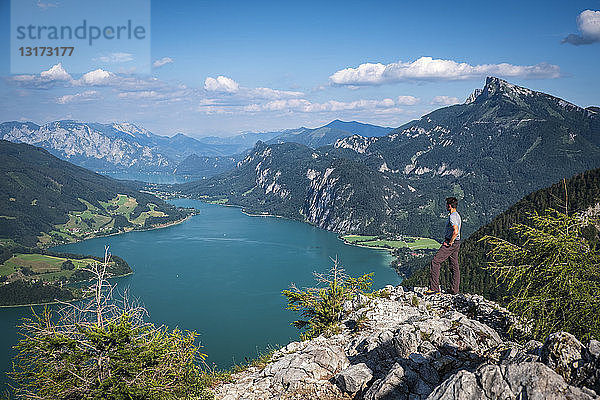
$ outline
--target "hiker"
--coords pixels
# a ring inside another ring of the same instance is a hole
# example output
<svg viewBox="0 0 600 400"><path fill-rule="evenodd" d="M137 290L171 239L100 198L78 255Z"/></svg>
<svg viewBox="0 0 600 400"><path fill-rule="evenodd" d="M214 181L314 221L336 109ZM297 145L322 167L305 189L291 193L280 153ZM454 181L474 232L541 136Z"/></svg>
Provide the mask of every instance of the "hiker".
<svg viewBox="0 0 600 400"><path fill-rule="evenodd" d="M456 210L458 205L458 200L454 197L448 197L446 200L446 207L449 213L448 221L446 225L444 241L440 248L433 259L430 268L429 290L424 293L428 295L440 293L440 289L439 278L441 265L446 259L450 259L449 263L452 271L452 283L450 291L451 294L457 294L459 291L460 277L460 271L458 261L458 256L461 240L460 232L462 223L460 215Z"/></svg>

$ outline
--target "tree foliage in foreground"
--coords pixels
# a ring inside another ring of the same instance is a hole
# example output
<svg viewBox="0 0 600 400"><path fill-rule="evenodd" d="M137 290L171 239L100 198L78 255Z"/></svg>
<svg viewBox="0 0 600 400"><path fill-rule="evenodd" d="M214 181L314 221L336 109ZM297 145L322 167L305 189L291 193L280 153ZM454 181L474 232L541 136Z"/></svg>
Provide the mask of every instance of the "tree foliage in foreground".
<svg viewBox="0 0 600 400"><path fill-rule="evenodd" d="M81 307L73 304L65 304L56 317L46 308L42 313L25 320L21 326L22 337L16 347L18 353L11 376L17 384L16 393L22 399L141 399L212 398L211 393L202 386L200 364L205 358L195 343L197 333L169 330L165 326L157 327L142 320L146 313L144 308L130 306L125 298L122 305L116 305L112 299L113 288L106 280L108 253L104 263L95 265L89 270L96 278L93 296L89 302Z"/></svg>
<svg viewBox="0 0 600 400"><path fill-rule="evenodd" d="M283 290L282 294L288 299L287 309L300 313L302 319L293 322L292 324L299 329L305 329L300 336L302 340L307 340L323 334L327 336L338 333L340 329L339 324L344 316L344 302L351 299L356 293L363 292L369 289L372 284L373 273L363 275L355 279L345 274L343 269L338 265L337 258L328 274L314 273L316 281L323 286L308 288L301 290L292 284L289 290Z"/></svg>
<svg viewBox="0 0 600 400"><path fill-rule="evenodd" d="M530 322L533 336L540 338L557 331L568 331L582 340L600 337L600 254L595 244L585 238L585 228L591 221L583 221L579 216L571 216L549 208L543 216L535 212L530 216L529 224L515 224L511 229L518 239L517 244L492 236L486 236L481 239L491 245L489 266L498 280L508 286L510 296L508 306L510 310Z"/></svg>

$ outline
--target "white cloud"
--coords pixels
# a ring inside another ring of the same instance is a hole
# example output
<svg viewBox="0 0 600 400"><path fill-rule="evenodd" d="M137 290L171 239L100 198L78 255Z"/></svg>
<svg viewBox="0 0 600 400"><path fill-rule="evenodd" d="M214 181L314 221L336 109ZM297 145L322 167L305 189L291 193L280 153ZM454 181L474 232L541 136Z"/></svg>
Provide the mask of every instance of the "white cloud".
<svg viewBox="0 0 600 400"><path fill-rule="evenodd" d="M72 95L65 95L57 98L57 103L62 104L77 102L89 101L97 99L99 96L99 92L92 90L91 91L87 91L80 93Z"/></svg>
<svg viewBox="0 0 600 400"><path fill-rule="evenodd" d="M156 60L152 65L154 69L159 68L167 64L175 62L174 61L172 58L168 57L163 57L163 58Z"/></svg>
<svg viewBox="0 0 600 400"><path fill-rule="evenodd" d="M114 73L101 69L96 69L85 74L79 79L79 83L83 85L98 86L103 85L107 85L114 81L116 77Z"/></svg>
<svg viewBox="0 0 600 400"><path fill-rule="evenodd" d="M68 81L72 80L72 77L66 71L60 62L49 69L40 73L40 77L47 80Z"/></svg>
<svg viewBox="0 0 600 400"><path fill-rule="evenodd" d="M118 52L116 53L112 53L106 56L102 56L97 58L97 60L98 60L105 63L119 63L131 61L134 59L132 54L128 53Z"/></svg>
<svg viewBox="0 0 600 400"><path fill-rule="evenodd" d="M366 100L362 99L349 102L344 102L333 100L321 103L314 103L304 99L294 99L276 100L268 102L264 104L252 104L244 107L243 110L248 112L267 111L282 111L307 113L330 112L335 112L352 110L356 111L361 110L370 110L375 111L389 108L393 108L396 104L393 99L386 98L382 100Z"/></svg>
<svg viewBox="0 0 600 400"><path fill-rule="evenodd" d="M396 103L399 105L414 105L420 102L420 99L412 96L398 96Z"/></svg>
<svg viewBox="0 0 600 400"><path fill-rule="evenodd" d="M440 105L451 105L461 103L461 102L457 97L453 97L442 95L440 96L435 96L432 100L431 104Z"/></svg>
<svg viewBox="0 0 600 400"><path fill-rule="evenodd" d="M204 89L211 92L218 92L235 93L239 91L239 84L232 79L224 76L218 76L216 79L211 77L207 77L204 85Z"/></svg>
<svg viewBox="0 0 600 400"><path fill-rule="evenodd" d="M580 13L577 19L578 28L581 33L580 35L572 34L563 39L562 43L569 43L577 46L580 45L590 44L600 42L600 11L594 11L589 9Z"/></svg>
<svg viewBox="0 0 600 400"><path fill-rule="evenodd" d="M247 89L245 93L246 97L255 98L269 99L273 99L291 98L303 96L304 94L303 92L293 91L285 91L268 88L259 88Z"/></svg>
<svg viewBox="0 0 600 400"><path fill-rule="evenodd" d="M66 72L61 63L58 63L47 70L43 71L38 75L18 75L6 78L8 81L19 86L27 88L46 89L56 86L70 86L73 81L71 75Z"/></svg>
<svg viewBox="0 0 600 400"><path fill-rule="evenodd" d="M159 92L152 90L150 91L145 91L125 92L119 93L118 96L119 98L128 99L158 99L165 98L164 94L157 93Z"/></svg>
<svg viewBox="0 0 600 400"><path fill-rule="evenodd" d="M422 57L413 62L398 62L385 65L380 63L375 64L371 63L362 64L356 68L348 68L337 71L329 77L331 83L335 85L348 85L352 86L371 85L377 85L407 81L456 80L476 79L491 75L504 77L537 78L556 78L560 76L560 70L559 66L543 63L526 66L514 65L506 63L496 64L471 65L466 63L459 63L452 60L434 59L430 57Z"/></svg>
<svg viewBox="0 0 600 400"><path fill-rule="evenodd" d="M49 3L51 2L46 3L42 3L42 2L38 0L37 2L37 6L42 9L55 8L59 7L58 6L58 4L54 3Z"/></svg>

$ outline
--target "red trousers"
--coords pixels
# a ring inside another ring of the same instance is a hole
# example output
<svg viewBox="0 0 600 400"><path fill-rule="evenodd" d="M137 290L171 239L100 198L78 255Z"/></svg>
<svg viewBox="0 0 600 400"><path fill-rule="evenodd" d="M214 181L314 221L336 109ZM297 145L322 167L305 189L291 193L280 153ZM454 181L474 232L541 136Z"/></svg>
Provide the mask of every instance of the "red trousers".
<svg viewBox="0 0 600 400"><path fill-rule="evenodd" d="M452 278L451 293L456 294L459 292L460 276L460 271L458 261L458 254L460 246L460 241L456 239L452 246L446 247L443 243L438 251L432 261L430 268L430 275L429 290L440 291L440 287L439 278L441 265L445 260L449 258L449 262L452 273Z"/></svg>

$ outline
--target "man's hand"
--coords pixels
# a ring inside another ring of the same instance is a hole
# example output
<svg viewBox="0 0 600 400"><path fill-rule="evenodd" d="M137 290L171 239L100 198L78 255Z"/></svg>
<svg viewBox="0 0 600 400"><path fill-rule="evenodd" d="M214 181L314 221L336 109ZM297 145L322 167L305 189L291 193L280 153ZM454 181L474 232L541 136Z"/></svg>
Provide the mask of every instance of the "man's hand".
<svg viewBox="0 0 600 400"><path fill-rule="evenodd" d="M449 242L445 240L443 243L443 244L445 247L449 247L451 246Z"/></svg>

